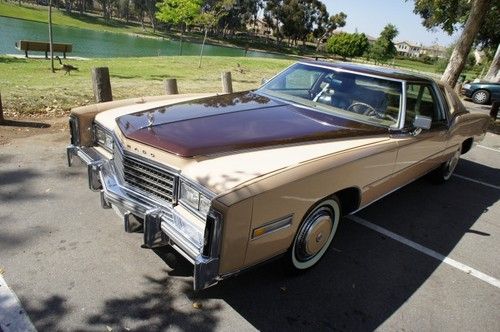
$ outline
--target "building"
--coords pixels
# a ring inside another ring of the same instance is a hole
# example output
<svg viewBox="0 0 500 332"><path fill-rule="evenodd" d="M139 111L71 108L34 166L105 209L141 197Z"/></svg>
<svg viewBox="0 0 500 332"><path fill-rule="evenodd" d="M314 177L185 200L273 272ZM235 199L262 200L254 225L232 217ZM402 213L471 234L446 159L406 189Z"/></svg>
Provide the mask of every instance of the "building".
<svg viewBox="0 0 500 332"><path fill-rule="evenodd" d="M261 19L258 19L250 23L248 23L246 27L248 31L252 32L257 35L272 35L272 29L265 21Z"/></svg>
<svg viewBox="0 0 500 332"><path fill-rule="evenodd" d="M399 56L414 57L412 58L426 56L433 58L446 58L446 47L436 44L429 46L424 46L421 44L415 44L405 41L397 42L396 41L395 46Z"/></svg>
<svg viewBox="0 0 500 332"><path fill-rule="evenodd" d="M421 55L422 56L428 56L432 58L446 58L446 56L447 48L443 46L436 44L435 44L431 46L426 46L422 48Z"/></svg>
<svg viewBox="0 0 500 332"><path fill-rule="evenodd" d="M421 44L419 45L413 44L409 42L405 41L401 41L403 42L396 42L395 45L398 55L410 57L419 57L421 54L423 48Z"/></svg>

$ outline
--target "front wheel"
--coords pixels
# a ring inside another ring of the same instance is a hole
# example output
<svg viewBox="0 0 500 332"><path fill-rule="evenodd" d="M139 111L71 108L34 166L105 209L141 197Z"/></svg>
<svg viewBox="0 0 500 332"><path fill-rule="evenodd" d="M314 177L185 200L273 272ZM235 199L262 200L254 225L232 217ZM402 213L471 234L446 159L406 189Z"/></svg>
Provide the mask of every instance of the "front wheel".
<svg viewBox="0 0 500 332"><path fill-rule="evenodd" d="M319 203L304 219L297 232L292 246L289 251L288 258L288 262L294 270L304 270L312 267L322 258L332 241L337 229L340 218L341 209L337 198L333 197Z"/></svg>

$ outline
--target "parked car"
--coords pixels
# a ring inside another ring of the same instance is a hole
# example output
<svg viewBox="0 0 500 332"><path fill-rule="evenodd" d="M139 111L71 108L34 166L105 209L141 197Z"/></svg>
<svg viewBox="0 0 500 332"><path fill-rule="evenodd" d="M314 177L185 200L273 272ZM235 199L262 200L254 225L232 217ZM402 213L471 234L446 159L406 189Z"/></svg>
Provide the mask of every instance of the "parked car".
<svg viewBox="0 0 500 332"><path fill-rule="evenodd" d="M500 83L481 82L463 84L461 90L461 94L467 97L472 99L474 103L481 104L490 104L494 100L500 100Z"/></svg>
<svg viewBox="0 0 500 332"><path fill-rule="evenodd" d="M67 150L69 165L76 155L88 165L89 188L100 192L102 208L113 207L122 214L126 232L144 232L144 246L151 247L170 245L194 265L194 290L206 288L225 278L282 254L293 269L304 270L313 267L327 251L334 238L341 217L356 212L393 191L428 173L442 183L450 178L462 154L470 150L474 142L484 137L490 120L487 115L468 113L452 89L427 77L376 67L318 62L300 62L289 67L256 90L223 95L184 95L142 98L74 108L70 115L71 144Z"/></svg>

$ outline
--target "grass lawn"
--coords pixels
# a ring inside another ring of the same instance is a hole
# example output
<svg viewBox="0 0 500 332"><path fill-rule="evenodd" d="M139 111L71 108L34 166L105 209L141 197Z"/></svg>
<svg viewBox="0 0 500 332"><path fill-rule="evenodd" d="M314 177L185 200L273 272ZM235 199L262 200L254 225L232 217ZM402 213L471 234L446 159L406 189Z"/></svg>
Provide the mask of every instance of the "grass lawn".
<svg viewBox="0 0 500 332"><path fill-rule="evenodd" d="M84 14L83 16L75 13L69 14L54 7L52 16L53 18L53 24L75 27L85 29L89 29L102 31L126 33L144 33L140 25L130 24L117 20L110 20L107 22L101 17ZM47 23L48 7L46 6L26 6L0 1L0 16L10 17L33 21Z"/></svg>
<svg viewBox="0 0 500 332"><path fill-rule="evenodd" d="M407 69L423 72L442 74L442 72L438 68L437 64L427 64L422 62L416 61L409 59L395 59L394 62L394 66Z"/></svg>
<svg viewBox="0 0 500 332"><path fill-rule="evenodd" d="M234 91L254 89L260 85L262 78L269 78L293 62L289 60L256 58L218 57L204 57L202 69L198 69L198 57L185 56L181 57L117 58L85 60L80 61L70 60L66 62L79 68L79 71L66 76L61 70L51 74L49 61L40 59L20 59L0 56L0 89L6 117L45 116L60 116L66 114L72 107L94 103L90 71L92 67L105 66L109 67L114 100L132 97L164 94L163 80L167 78L177 78L180 93L197 92L213 92L222 91L220 78L222 71L232 71ZM60 68L57 61L56 68Z"/></svg>

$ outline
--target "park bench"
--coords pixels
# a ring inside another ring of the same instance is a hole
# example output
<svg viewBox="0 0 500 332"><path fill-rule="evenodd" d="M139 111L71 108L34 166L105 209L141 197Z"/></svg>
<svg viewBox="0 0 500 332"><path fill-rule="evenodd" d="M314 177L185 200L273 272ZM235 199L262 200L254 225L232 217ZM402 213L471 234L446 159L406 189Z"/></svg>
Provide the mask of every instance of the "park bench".
<svg viewBox="0 0 500 332"><path fill-rule="evenodd" d="M45 57L48 58L48 52L50 52L50 44L47 42L21 40L15 43L16 49L20 50L25 52L25 56L28 57L28 51L32 51L45 52ZM63 57L66 58L66 53L72 52L72 44L58 43L53 43L53 51L56 52L63 53Z"/></svg>

